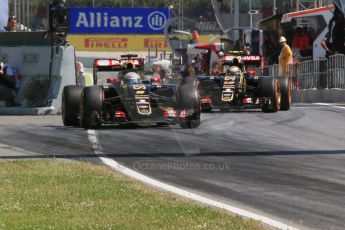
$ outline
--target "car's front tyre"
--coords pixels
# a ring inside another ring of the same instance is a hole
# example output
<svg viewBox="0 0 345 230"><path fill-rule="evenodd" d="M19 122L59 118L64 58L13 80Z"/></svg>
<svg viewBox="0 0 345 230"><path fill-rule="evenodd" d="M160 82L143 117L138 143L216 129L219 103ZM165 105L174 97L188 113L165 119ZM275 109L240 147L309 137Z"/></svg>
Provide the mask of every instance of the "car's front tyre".
<svg viewBox="0 0 345 230"><path fill-rule="evenodd" d="M292 101L291 90L291 82L290 78L286 77L281 77L280 76L279 81L281 96L281 103L280 110L283 111L287 111L290 109Z"/></svg>
<svg viewBox="0 0 345 230"><path fill-rule="evenodd" d="M262 107L262 111L266 113L274 113L279 111L281 104L281 94L280 89L279 82L276 78L270 77L263 77L260 82L261 86L260 91L261 89L261 97L263 98Z"/></svg>
<svg viewBox="0 0 345 230"><path fill-rule="evenodd" d="M200 120L201 112L200 97L197 85L198 83L196 79L192 77L187 77L183 79L178 89L178 93L177 97L179 110L180 111L179 120L179 124L181 128L187 129L191 129L199 127L201 122Z"/></svg>
<svg viewBox="0 0 345 230"><path fill-rule="evenodd" d="M62 106L61 104L62 112L62 116L63 124L66 126L78 126L79 124L78 118L79 114L79 109L81 97L81 95L83 88L82 86L72 85L68 86L65 86L62 93Z"/></svg>
<svg viewBox="0 0 345 230"><path fill-rule="evenodd" d="M97 118L98 118L99 113L101 112L103 108L104 96L103 90L101 87L97 86L92 86L88 87L85 87L82 92L81 96L80 107L80 126L87 129L97 128L100 124Z"/></svg>

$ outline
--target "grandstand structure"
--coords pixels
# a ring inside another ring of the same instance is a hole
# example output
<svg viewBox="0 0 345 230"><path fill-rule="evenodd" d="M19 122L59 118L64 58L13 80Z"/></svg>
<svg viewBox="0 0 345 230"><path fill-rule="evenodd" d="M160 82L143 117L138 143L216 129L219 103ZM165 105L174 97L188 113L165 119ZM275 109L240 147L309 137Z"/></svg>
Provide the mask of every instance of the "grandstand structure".
<svg viewBox="0 0 345 230"><path fill-rule="evenodd" d="M296 11L305 10L309 9L322 7L329 4L329 1L327 0L297 0L296 3L296 7L295 9Z"/></svg>

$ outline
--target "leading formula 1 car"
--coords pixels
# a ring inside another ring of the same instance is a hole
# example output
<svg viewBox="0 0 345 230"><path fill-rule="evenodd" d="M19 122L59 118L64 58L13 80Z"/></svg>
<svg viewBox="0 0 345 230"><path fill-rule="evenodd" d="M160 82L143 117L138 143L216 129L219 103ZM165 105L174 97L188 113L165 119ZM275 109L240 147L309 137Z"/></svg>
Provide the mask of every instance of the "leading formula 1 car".
<svg viewBox="0 0 345 230"><path fill-rule="evenodd" d="M151 84L142 80L142 76L137 71L143 63L136 59L134 60L128 58L123 60L109 59L96 59L94 62L94 76L96 85L84 88L80 86L71 85L65 87L63 91L62 108L62 117L64 125L69 126L80 126L86 128L95 128L99 127L103 124L127 124L131 123L138 124L178 124L183 128L195 128L199 126L200 122L200 114L201 110L199 93L197 89L197 81L193 78L184 78L178 86L169 84Z"/></svg>
<svg viewBox="0 0 345 230"><path fill-rule="evenodd" d="M224 56L222 62L222 70L219 72L214 72L209 75L199 75L197 78L200 83L201 106L203 111L210 111L215 108L225 111L228 110L253 109L262 109L263 112L277 112L280 110L289 110L291 105L291 83L288 77L284 77L258 76L254 68L260 67L262 63L262 56L246 56L241 52L234 52Z"/></svg>

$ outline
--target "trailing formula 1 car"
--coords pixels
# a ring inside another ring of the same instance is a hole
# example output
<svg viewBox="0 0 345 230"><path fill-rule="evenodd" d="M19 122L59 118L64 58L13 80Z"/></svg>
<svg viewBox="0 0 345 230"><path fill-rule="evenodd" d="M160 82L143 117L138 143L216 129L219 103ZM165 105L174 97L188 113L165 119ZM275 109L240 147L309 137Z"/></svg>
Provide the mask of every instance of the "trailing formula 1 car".
<svg viewBox="0 0 345 230"><path fill-rule="evenodd" d="M263 61L261 56L251 56L245 55L241 52L232 52L232 53L224 56L221 61L221 70L212 72L208 75L198 75L197 78L200 83L199 84L201 99L201 106L203 111L210 111L213 109L219 109L225 111L229 110L252 109L260 109L264 112L277 112L280 110L289 110L291 105L291 81L286 77L259 76L255 70L258 69L262 66Z"/></svg>
<svg viewBox="0 0 345 230"><path fill-rule="evenodd" d="M161 84L156 85L143 81L138 71L143 63L128 58L123 60L109 59L96 59L94 62L94 76L96 85L84 88L80 86L71 85L65 87L63 91L62 108L62 117L64 125L69 126L80 126L86 128L97 128L104 124L156 124L163 125L178 124L183 128L197 128L200 124L200 114L201 110L199 93L197 89L197 81L193 78L184 78L179 85Z"/></svg>

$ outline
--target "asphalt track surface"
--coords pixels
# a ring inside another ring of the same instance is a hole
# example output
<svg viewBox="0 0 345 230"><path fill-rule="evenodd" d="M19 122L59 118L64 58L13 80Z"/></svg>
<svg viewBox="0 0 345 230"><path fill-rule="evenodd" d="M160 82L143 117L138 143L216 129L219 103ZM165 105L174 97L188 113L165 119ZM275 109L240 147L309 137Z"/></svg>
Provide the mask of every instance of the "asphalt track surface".
<svg viewBox="0 0 345 230"><path fill-rule="evenodd" d="M105 127L97 131L104 152L107 156L128 167L149 176L184 189L267 216L302 229L344 229L345 221L345 105L333 106L300 104L294 106L290 111L273 114L266 114L259 112L211 113L202 115L202 125L196 130L182 130L178 126L168 127L149 127L131 128ZM52 157L91 161L95 163L101 163L91 149L86 130L79 128L63 127L60 116L29 117L25 116L12 117L2 116L0 120L0 159L16 159Z"/></svg>

